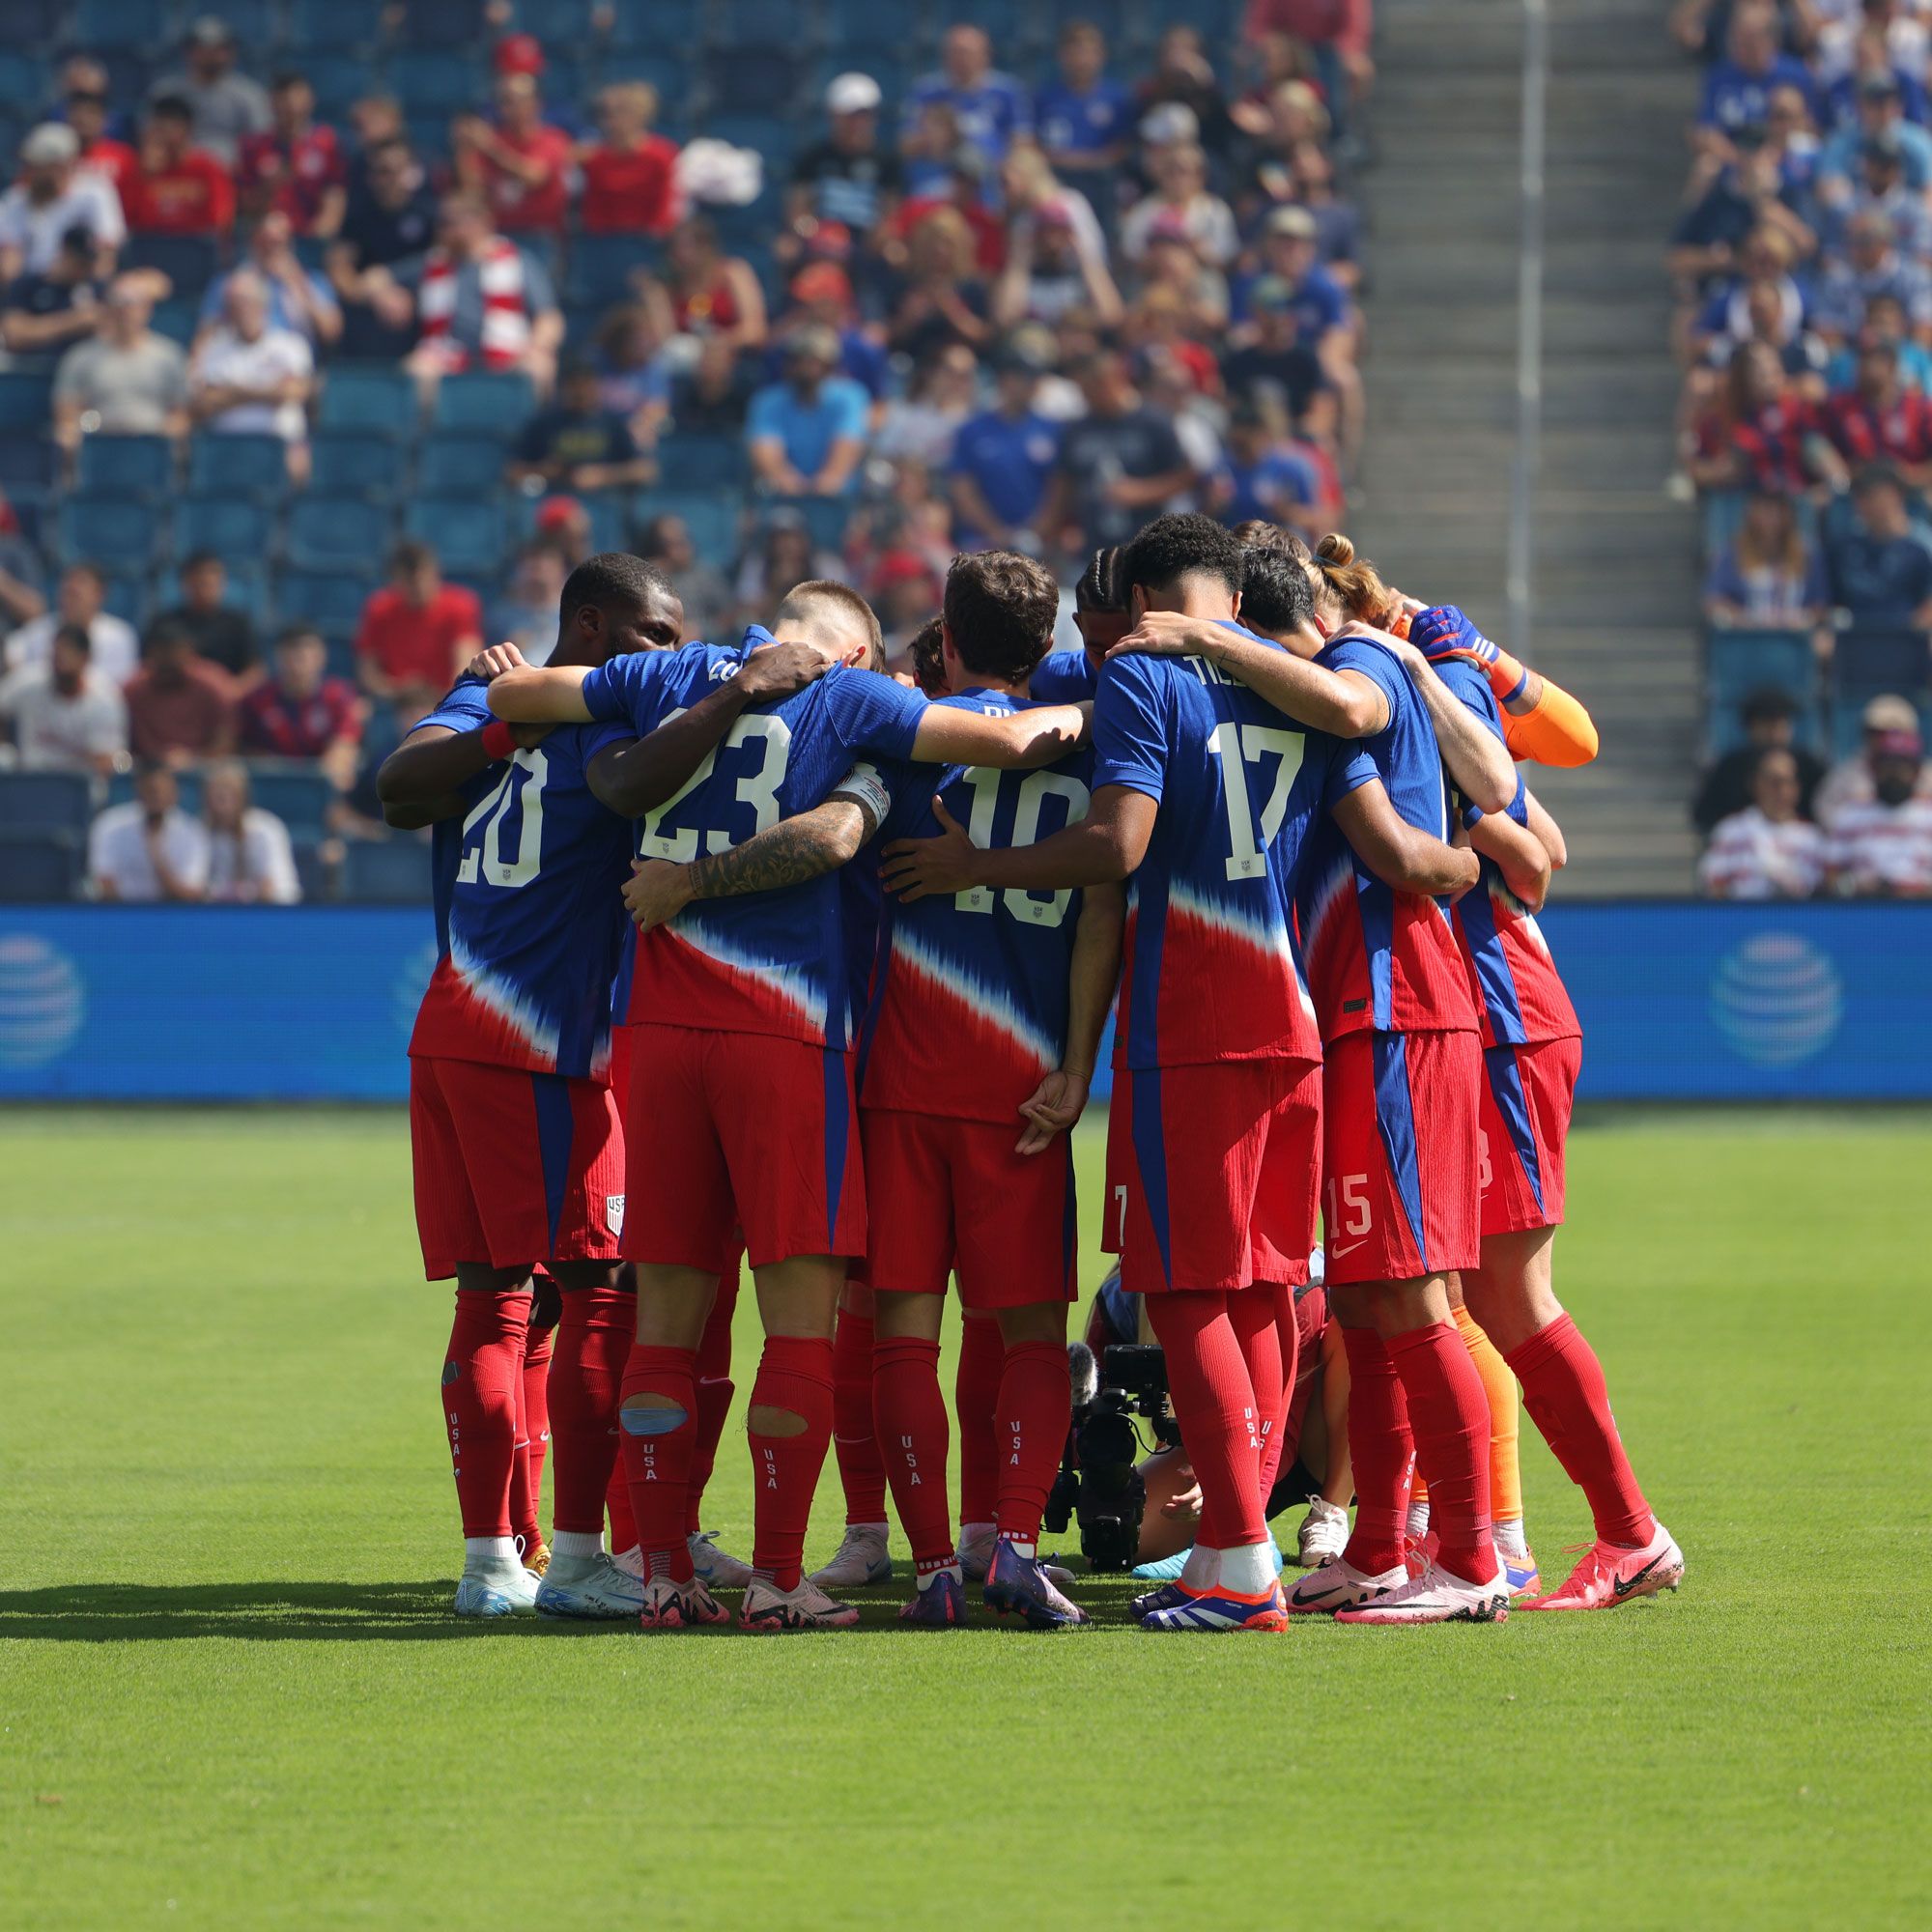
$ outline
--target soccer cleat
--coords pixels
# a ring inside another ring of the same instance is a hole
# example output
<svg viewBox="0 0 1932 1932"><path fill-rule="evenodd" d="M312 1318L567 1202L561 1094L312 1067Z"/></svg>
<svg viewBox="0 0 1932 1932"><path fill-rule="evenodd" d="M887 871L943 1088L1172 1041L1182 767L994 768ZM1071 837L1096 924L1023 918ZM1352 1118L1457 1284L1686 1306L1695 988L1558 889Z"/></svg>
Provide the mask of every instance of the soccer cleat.
<svg viewBox="0 0 1932 1932"><path fill-rule="evenodd" d="M1299 1528L1297 1561L1301 1568L1315 1568L1342 1555L1350 1536L1349 1513L1346 1506L1329 1503L1320 1496L1308 1497L1309 1508Z"/></svg>
<svg viewBox="0 0 1932 1932"><path fill-rule="evenodd" d="M839 1548L828 1564L811 1574L810 1580L822 1591L867 1587L890 1581L894 1573L887 1546L887 1530L884 1524L848 1525Z"/></svg>
<svg viewBox="0 0 1932 1932"><path fill-rule="evenodd" d="M1129 1612L1137 1619L1143 1619L1153 1611L1173 1606L1185 1600L1188 1594L1176 1579L1159 1584L1157 1588L1129 1600Z"/></svg>
<svg viewBox="0 0 1932 1932"><path fill-rule="evenodd" d="M1434 1563L1420 1576L1407 1579L1398 1588L1378 1598L1337 1612L1338 1623L1380 1625L1416 1625L1459 1621L1490 1623L1508 1619L1509 1594L1505 1568L1499 1560L1493 1577L1486 1583L1469 1583Z"/></svg>
<svg viewBox="0 0 1932 1932"><path fill-rule="evenodd" d="M1142 1627L1151 1631L1218 1633L1250 1631L1278 1633L1288 1628L1288 1611L1280 1582L1274 1582L1266 1592L1252 1596L1218 1588L1198 1595L1179 1585L1180 1602L1152 1610L1142 1617Z"/></svg>
<svg viewBox="0 0 1932 1932"><path fill-rule="evenodd" d="M626 1550L612 1555L611 1560L615 1566L627 1575L639 1579L642 1578L645 1568L641 1546L634 1545Z"/></svg>
<svg viewBox="0 0 1932 1932"><path fill-rule="evenodd" d="M1129 1574L1137 1579L1160 1582L1176 1581L1180 1577L1186 1563L1192 1554L1192 1545L1163 1559L1157 1559L1137 1565Z"/></svg>
<svg viewBox="0 0 1932 1932"><path fill-rule="evenodd" d="M1634 1598L1678 1588L1686 1570L1684 1554L1663 1525L1656 1523L1651 1541L1634 1548L1595 1541L1565 1583L1549 1594L1530 1599L1518 1606L1527 1611L1564 1611L1610 1608Z"/></svg>
<svg viewBox="0 0 1932 1932"><path fill-rule="evenodd" d="M679 1580L662 1575L642 1581L639 1621L641 1632L654 1633L690 1629L713 1628L729 1622L729 1611L716 1602L703 1582L696 1579Z"/></svg>
<svg viewBox="0 0 1932 1932"><path fill-rule="evenodd" d="M812 1578L806 1578L792 1591L780 1591L772 1581L754 1575L747 1587L738 1621L740 1630L760 1634L793 1633L811 1630L849 1628L861 1619L858 1607L833 1600Z"/></svg>
<svg viewBox="0 0 1932 1932"><path fill-rule="evenodd" d="M1033 1630L1055 1630L1078 1627L1090 1623L1088 1614L1062 1593L1037 1559L1020 1555L1010 1543L1002 1543L996 1549L985 1582L983 1602L1003 1618L1015 1613Z"/></svg>
<svg viewBox="0 0 1932 1932"><path fill-rule="evenodd" d="M522 1566L540 1579L546 1575L552 1559L552 1548L538 1537L533 1547L526 1546L523 1538L517 1539Z"/></svg>
<svg viewBox="0 0 1932 1932"><path fill-rule="evenodd" d="M966 1604L963 1580L944 1572L916 1590L915 1595L899 1611L899 1621L920 1628L956 1628L966 1621Z"/></svg>
<svg viewBox="0 0 1932 1932"><path fill-rule="evenodd" d="M480 1618L492 1618L529 1613L534 1608L538 1586L537 1577L520 1566L474 1572L466 1571L458 1584L453 1605L457 1615Z"/></svg>
<svg viewBox="0 0 1932 1932"><path fill-rule="evenodd" d="M607 1553L587 1557L554 1557L536 1593L535 1607L539 1615L566 1619L596 1620L629 1620L640 1615L643 1605L642 1581L618 1567Z"/></svg>
<svg viewBox="0 0 1932 1932"><path fill-rule="evenodd" d="M1499 1541L1496 1546L1497 1556L1504 1566L1512 1599L1534 1594L1540 1586L1540 1570L1533 1552L1525 1546L1520 1550L1506 1549Z"/></svg>
<svg viewBox="0 0 1932 1932"><path fill-rule="evenodd" d="M994 1523L962 1524L957 1546L957 1554L965 1580L972 1583L983 1583L990 1567L997 1539L997 1529Z"/></svg>
<svg viewBox="0 0 1932 1932"><path fill-rule="evenodd" d="M1363 1573L1340 1556L1297 1580L1286 1595L1286 1608L1292 1613L1336 1613L1374 1601L1404 1585L1408 1579L1407 1568L1400 1566L1378 1574Z"/></svg>
<svg viewBox="0 0 1932 1932"><path fill-rule="evenodd" d="M717 1531L699 1531L688 1537L688 1546L695 1573L709 1588L742 1589L750 1582L753 1573L750 1565L717 1547Z"/></svg>

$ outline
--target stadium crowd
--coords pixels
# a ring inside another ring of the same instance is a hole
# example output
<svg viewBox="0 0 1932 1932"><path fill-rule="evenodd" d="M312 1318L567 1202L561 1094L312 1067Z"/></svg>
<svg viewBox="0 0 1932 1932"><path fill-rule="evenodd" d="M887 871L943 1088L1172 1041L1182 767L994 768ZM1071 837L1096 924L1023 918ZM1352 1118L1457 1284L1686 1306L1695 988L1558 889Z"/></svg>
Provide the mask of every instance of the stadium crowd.
<svg viewBox="0 0 1932 1932"><path fill-rule="evenodd" d="M1720 897L1920 896L1932 893L1932 774L1923 739L1932 709L1932 15L1918 0L1683 0L1671 30L1705 68L1682 213L1668 254L1677 301L1673 335L1685 374L1679 414L1683 475L1702 497L1707 574L1704 608L1712 761L1697 788L1691 815L1708 841L1698 880Z"/></svg>
<svg viewBox="0 0 1932 1932"><path fill-rule="evenodd" d="M691 637L728 636L800 576L838 576L876 600L895 651L932 612L952 552L998 544L1041 556L1067 586L1085 556L1164 508L1266 519L1310 535L1333 523L1363 429L1350 114L1372 80L1367 0L972 8L973 22L846 0L811 5L621 0L512 11L499 0L239 0L205 15L164 0L24 0L0 21L0 135L18 166L0 202L0 712L18 772L87 780L14 787L0 860L14 896L419 896L421 851L385 835L374 772L483 639L547 649L562 581L591 552L630 547L676 578ZM249 858L210 868L185 856L221 841L240 772Z"/></svg>

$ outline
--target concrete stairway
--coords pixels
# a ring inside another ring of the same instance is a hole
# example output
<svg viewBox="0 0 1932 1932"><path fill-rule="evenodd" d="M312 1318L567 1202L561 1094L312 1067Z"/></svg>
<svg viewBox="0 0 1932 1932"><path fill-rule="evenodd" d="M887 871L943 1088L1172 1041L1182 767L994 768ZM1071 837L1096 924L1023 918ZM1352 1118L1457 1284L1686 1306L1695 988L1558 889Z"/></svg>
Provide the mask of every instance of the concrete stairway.
<svg viewBox="0 0 1932 1932"><path fill-rule="evenodd" d="M1686 165L1683 130L1692 112L1695 78L1664 41L1662 0L1551 0L1547 133L1542 429L1533 520L1531 658L1588 703L1604 737L1600 759L1578 773L1545 773L1536 785L1564 822L1572 855L1565 892L1597 895L1687 893L1694 848L1685 814L1700 728L1695 519L1662 493L1672 463L1673 371L1661 259ZM1379 9L1373 164L1361 190L1372 226L1368 380L1371 417L1357 540L1406 589L1463 605L1498 639L1505 635L1510 469L1518 434L1517 355L1523 14L1518 0L1384 0Z"/></svg>

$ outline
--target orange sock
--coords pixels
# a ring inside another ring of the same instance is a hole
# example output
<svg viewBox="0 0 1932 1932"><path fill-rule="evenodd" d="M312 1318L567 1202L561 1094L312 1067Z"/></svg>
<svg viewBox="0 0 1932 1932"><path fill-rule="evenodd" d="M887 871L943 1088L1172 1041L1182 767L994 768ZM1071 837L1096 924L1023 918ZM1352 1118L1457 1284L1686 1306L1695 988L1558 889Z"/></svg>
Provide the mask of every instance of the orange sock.
<svg viewBox="0 0 1932 1932"><path fill-rule="evenodd" d="M1491 1417L1490 1456L1492 1517L1497 1523L1520 1520L1523 1514L1519 1453L1520 1394L1516 1378L1497 1350L1463 1306L1454 1309L1454 1319L1483 1383Z"/></svg>

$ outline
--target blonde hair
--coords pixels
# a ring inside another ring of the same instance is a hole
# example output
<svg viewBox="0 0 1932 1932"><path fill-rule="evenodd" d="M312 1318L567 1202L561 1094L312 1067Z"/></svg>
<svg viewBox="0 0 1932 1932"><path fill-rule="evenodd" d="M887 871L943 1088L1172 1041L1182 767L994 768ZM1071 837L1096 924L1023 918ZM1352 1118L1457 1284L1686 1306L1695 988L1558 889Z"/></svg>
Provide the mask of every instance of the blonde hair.
<svg viewBox="0 0 1932 1932"><path fill-rule="evenodd" d="M1352 541L1341 532L1331 532L1319 539L1310 560L1317 575L1318 603L1328 597L1338 604L1346 616L1384 628L1396 606L1395 596L1368 558L1357 559Z"/></svg>

